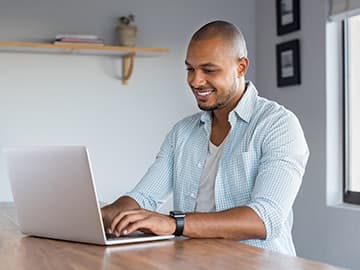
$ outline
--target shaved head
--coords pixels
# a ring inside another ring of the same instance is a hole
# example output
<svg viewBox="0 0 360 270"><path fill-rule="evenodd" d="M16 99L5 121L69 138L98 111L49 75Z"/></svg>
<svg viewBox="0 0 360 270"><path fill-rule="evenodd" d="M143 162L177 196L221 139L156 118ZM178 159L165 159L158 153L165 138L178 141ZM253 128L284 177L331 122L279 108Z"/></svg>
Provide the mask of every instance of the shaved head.
<svg viewBox="0 0 360 270"><path fill-rule="evenodd" d="M247 57L247 52L246 43L243 35L240 29L234 25L228 22L224 21L213 21L203 26L197 31L193 35L190 42L209 40L215 38L221 38L224 42L234 53L238 58Z"/></svg>

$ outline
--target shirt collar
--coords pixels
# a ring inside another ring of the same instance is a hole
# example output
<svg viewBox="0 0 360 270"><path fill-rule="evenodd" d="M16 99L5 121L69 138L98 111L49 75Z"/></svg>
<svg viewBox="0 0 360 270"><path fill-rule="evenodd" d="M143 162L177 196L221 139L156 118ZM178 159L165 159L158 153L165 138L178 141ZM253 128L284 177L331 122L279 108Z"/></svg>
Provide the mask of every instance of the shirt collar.
<svg viewBox="0 0 360 270"><path fill-rule="evenodd" d="M248 123L250 120L252 115L255 108L255 104L257 96L258 96L258 92L254 85L251 81L247 81L249 82L246 82L246 89L243 95L237 105L231 113L230 111L229 117L229 121L232 125L234 120L235 115L244 121ZM200 117L200 121L203 123L211 122L212 118L212 112L210 111L204 111Z"/></svg>
<svg viewBox="0 0 360 270"><path fill-rule="evenodd" d="M234 109L233 112L231 112L229 116L234 112L237 115L243 120L248 123L250 120L253 113L255 109L255 105L256 99L258 95L258 92L254 85L250 80L246 84L246 89L243 95L237 105Z"/></svg>

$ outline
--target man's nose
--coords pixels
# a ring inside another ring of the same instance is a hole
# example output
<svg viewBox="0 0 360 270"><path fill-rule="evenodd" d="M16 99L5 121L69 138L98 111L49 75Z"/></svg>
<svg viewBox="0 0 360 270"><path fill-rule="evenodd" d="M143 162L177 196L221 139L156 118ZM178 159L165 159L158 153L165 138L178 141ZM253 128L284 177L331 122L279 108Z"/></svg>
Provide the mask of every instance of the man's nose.
<svg viewBox="0 0 360 270"><path fill-rule="evenodd" d="M195 71L190 78L190 81L189 81L192 87L197 88L198 88L205 85L206 83L206 81L203 75L200 71Z"/></svg>

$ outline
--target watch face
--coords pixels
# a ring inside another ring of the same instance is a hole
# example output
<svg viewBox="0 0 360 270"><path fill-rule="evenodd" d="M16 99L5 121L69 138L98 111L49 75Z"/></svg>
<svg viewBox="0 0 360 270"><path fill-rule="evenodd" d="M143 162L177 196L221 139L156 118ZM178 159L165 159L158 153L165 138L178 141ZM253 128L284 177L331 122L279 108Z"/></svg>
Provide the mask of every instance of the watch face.
<svg viewBox="0 0 360 270"><path fill-rule="evenodd" d="M184 213L180 211L171 211L170 214L171 216L176 217L185 217L185 213Z"/></svg>

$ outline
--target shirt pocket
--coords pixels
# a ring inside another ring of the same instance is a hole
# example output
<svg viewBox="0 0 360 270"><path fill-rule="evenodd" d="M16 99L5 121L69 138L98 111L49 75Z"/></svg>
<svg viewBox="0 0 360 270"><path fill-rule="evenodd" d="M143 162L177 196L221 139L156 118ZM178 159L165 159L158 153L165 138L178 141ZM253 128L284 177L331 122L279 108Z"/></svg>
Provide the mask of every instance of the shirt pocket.
<svg viewBox="0 0 360 270"><path fill-rule="evenodd" d="M259 161L255 151L250 151L244 152L232 156L224 167L225 169L225 178L228 183L228 192L230 193L234 203L238 206L248 203L250 200L252 191L254 186L258 168Z"/></svg>

